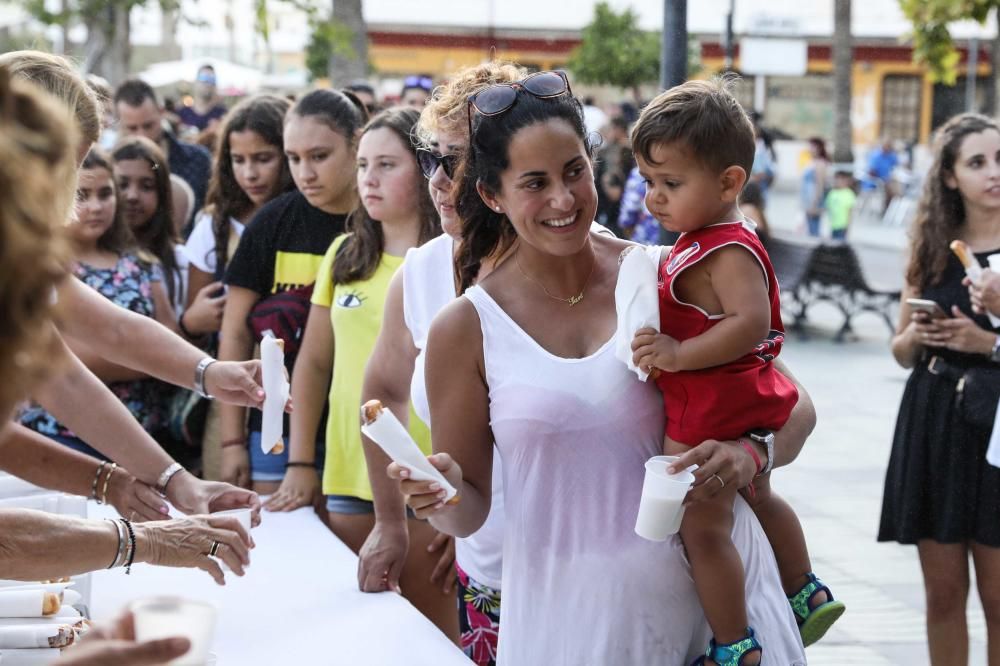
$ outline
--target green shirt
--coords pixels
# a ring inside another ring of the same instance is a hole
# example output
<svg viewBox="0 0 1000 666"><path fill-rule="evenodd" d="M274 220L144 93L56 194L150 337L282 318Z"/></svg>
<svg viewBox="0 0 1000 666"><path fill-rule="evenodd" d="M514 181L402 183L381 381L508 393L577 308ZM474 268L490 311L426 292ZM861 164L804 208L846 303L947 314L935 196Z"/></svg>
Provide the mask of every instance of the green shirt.
<svg viewBox="0 0 1000 666"><path fill-rule="evenodd" d="M348 236L342 235L333 242L323 259L317 273L312 303L329 309L335 344L334 366L329 393L329 412L326 430L326 454L323 478L323 494L346 495L371 501L372 494L362 445L360 411L364 371L382 324L385 300L391 279L405 258L383 254L375 272L367 279L346 284L332 285L332 270L336 252ZM423 451L429 455L431 451L429 430L410 407L409 431Z"/></svg>
<svg viewBox="0 0 1000 666"><path fill-rule="evenodd" d="M848 227L850 222L850 214L856 200L856 196L852 188L833 188L828 194L826 198L825 205L828 211L831 229L836 230L844 229Z"/></svg>

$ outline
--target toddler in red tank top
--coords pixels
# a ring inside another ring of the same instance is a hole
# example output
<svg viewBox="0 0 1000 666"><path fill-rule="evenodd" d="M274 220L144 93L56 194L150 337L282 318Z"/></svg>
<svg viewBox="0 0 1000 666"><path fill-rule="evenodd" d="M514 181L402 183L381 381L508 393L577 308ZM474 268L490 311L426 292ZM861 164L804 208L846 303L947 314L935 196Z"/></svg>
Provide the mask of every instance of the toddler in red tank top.
<svg viewBox="0 0 1000 666"><path fill-rule="evenodd" d="M663 393L667 418L663 452L678 456L707 440L737 440L754 429L780 430L798 401L796 385L774 366L784 338L778 287L768 255L754 232L754 225L739 212L738 197L752 168L755 146L754 130L746 115L723 82L691 81L661 94L643 110L632 135L634 155L646 185L646 208L665 228L682 235L662 260L659 275L661 333L648 328L637 332L632 345L634 363L645 370L660 369L657 383ZM731 540L733 501L740 490L716 473L704 482L719 485L712 498L688 504L680 532L690 559L696 588L714 637L701 663L759 664L763 648L747 623L743 565ZM738 443L756 460L759 474L746 495L774 549L782 580L806 644L816 641L843 612L843 606L813 574L801 527L791 507L770 490L767 473L773 461L759 456L752 443L742 440Z"/></svg>

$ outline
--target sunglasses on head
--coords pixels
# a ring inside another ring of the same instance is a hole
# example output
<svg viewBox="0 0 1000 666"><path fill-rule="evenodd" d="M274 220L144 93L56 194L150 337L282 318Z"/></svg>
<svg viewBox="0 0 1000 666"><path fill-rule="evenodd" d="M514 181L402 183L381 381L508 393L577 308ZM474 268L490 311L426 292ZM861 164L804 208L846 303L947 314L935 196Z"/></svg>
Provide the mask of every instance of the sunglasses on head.
<svg viewBox="0 0 1000 666"><path fill-rule="evenodd" d="M571 93L567 75L562 71L546 71L534 73L517 82L492 85L468 97L468 117L470 137L472 133L473 110L484 116L490 117L501 114L513 107L517 99L518 90L523 90L540 99L552 98Z"/></svg>
<svg viewBox="0 0 1000 666"><path fill-rule="evenodd" d="M433 177L439 167L442 168L449 179L453 179L457 165L458 159L458 155L442 155L430 150L421 148L417 150L417 160L424 175L429 179Z"/></svg>

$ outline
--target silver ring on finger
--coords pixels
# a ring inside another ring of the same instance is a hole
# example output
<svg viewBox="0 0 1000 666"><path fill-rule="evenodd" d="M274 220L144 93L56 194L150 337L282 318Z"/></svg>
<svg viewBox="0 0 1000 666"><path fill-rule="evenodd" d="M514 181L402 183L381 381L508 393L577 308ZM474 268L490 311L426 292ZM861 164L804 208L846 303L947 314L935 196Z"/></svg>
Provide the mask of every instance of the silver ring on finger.
<svg viewBox="0 0 1000 666"><path fill-rule="evenodd" d="M222 544L218 541L213 541L212 545L209 552L209 556L216 557L219 550Z"/></svg>
<svg viewBox="0 0 1000 666"><path fill-rule="evenodd" d="M710 478L713 478L719 481L720 485L720 490L725 488L726 484L724 480L717 474L713 474Z"/></svg>

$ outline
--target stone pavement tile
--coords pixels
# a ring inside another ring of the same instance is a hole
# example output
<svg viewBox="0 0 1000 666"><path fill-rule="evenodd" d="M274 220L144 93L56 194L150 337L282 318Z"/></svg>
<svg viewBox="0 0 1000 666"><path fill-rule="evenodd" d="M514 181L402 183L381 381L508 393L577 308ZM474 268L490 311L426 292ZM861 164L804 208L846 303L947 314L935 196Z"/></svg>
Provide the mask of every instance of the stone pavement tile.
<svg viewBox="0 0 1000 666"><path fill-rule="evenodd" d="M915 661L911 662L896 662L877 652L870 647L858 645L843 645L830 642L829 635L822 642L809 647L806 652L807 661L810 666L893 666L898 663L920 663Z"/></svg>

